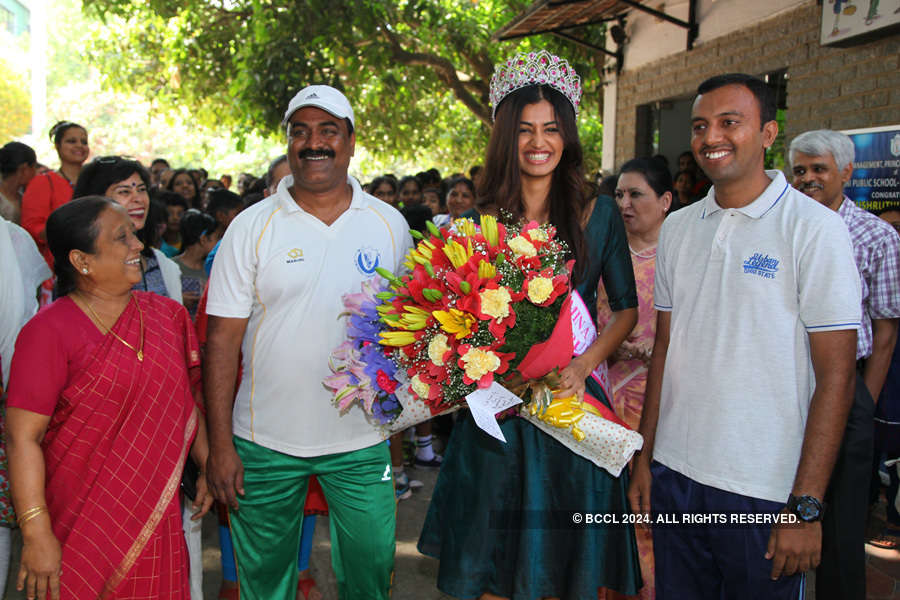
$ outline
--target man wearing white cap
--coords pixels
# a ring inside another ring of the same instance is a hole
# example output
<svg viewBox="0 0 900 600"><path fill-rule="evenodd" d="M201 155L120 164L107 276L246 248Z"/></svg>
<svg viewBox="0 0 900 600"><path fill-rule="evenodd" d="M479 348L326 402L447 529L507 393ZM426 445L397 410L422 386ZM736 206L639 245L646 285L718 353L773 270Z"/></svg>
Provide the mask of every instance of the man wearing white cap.
<svg viewBox="0 0 900 600"><path fill-rule="evenodd" d="M378 265L396 273L413 241L401 213L366 193L347 172L355 143L353 111L345 96L332 87L318 85L304 88L291 101L285 114L290 172L278 185L276 193L238 215L227 230L212 269L207 309L209 321L205 384L210 444L208 480L218 500L229 505L241 600L293 600L297 587L296 563L308 477L317 474L330 508L333 564L342 600L388 599L395 541L395 501L388 448L360 410L339 414L321 382L329 374L328 353L342 342L346 333L339 319L343 294L359 291L361 282L374 276ZM239 352L243 351L242 377L232 409Z"/></svg>

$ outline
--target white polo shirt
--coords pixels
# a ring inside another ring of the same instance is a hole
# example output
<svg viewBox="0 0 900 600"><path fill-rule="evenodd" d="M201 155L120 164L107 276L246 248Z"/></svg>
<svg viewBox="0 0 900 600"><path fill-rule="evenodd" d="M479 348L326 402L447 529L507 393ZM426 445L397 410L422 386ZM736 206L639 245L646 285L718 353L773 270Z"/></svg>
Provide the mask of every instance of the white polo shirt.
<svg viewBox="0 0 900 600"><path fill-rule="evenodd" d="M397 273L412 242L406 221L396 209L362 191L354 177L347 180L353 191L350 207L330 227L298 206L288 191L294 180L290 175L280 181L276 194L240 213L225 232L211 272L207 311L209 315L250 319L242 342L243 374L234 406L233 434L271 449L295 456L310 457L362 449L380 442L382 438L356 407L342 415L332 403L332 393L323 386L322 379L330 374L328 363L330 353L345 339L346 326L339 316L343 311L342 295L360 291L361 282L376 276L375 267L380 266Z"/></svg>
<svg viewBox="0 0 900 600"><path fill-rule="evenodd" d="M780 171L766 171L772 182L752 204L738 209L722 209L716 202L714 188L703 200L671 214L662 225L657 256L654 299L656 310L671 311L670 339L664 372L654 458L668 467L700 483L750 497L785 503L791 490L799 460L809 406L815 385L807 334L813 332L857 328L860 323L860 285L848 231L839 215L792 188Z"/></svg>

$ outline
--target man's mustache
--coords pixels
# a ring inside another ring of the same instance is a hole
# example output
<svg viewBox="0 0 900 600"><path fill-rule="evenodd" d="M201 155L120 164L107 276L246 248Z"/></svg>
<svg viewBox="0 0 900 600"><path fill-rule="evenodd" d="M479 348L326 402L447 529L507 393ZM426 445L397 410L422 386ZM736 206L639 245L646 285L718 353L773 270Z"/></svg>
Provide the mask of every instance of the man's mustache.
<svg viewBox="0 0 900 600"><path fill-rule="evenodd" d="M301 159L314 158L327 157L332 158L335 156L335 152L330 149L305 149L298 153L298 157Z"/></svg>

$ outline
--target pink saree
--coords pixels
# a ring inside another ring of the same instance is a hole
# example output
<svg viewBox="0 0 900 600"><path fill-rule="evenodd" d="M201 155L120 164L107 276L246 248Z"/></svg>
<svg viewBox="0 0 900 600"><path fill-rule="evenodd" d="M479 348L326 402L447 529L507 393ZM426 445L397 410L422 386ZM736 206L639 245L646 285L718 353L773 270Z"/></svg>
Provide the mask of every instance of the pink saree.
<svg viewBox="0 0 900 600"><path fill-rule="evenodd" d="M643 406L647 375L647 366L639 359L612 362L609 368L609 379L612 390L611 404L616 414L630 427L638 430ZM625 341L652 349L655 337L656 313L653 303L653 294L656 256L646 251L646 256L631 255L638 297L638 323ZM651 532L646 528L636 528L635 531L644 586L636 597L642 600L651 600L655 597L654 580L654 567ZM601 282L598 291L598 326L601 330L611 317L606 293ZM597 598L604 600L603 592Z"/></svg>

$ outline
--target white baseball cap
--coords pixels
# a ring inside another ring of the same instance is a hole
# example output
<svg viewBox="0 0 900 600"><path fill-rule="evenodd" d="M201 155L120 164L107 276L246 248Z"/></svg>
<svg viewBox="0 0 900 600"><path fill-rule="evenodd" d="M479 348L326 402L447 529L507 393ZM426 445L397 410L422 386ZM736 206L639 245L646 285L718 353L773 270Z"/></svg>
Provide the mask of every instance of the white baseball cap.
<svg viewBox="0 0 900 600"><path fill-rule="evenodd" d="M290 102L282 123L286 124L294 112L303 107L312 106L319 108L341 119L349 119L351 125L355 126L353 110L348 100L341 92L334 88L326 85L314 85L303 88L295 95Z"/></svg>

